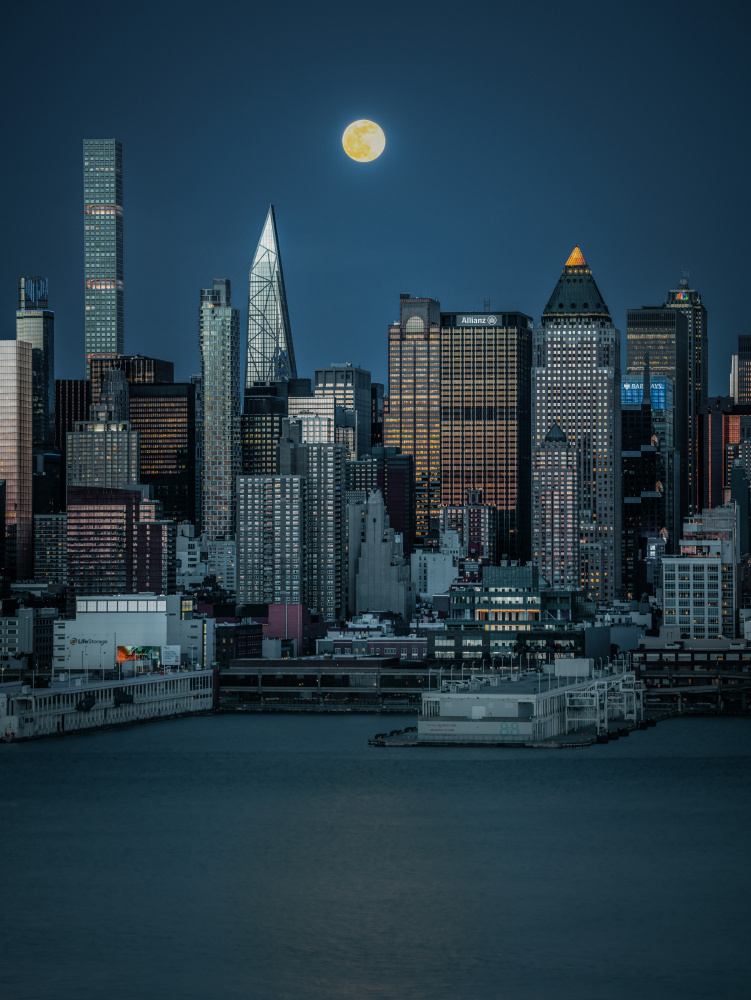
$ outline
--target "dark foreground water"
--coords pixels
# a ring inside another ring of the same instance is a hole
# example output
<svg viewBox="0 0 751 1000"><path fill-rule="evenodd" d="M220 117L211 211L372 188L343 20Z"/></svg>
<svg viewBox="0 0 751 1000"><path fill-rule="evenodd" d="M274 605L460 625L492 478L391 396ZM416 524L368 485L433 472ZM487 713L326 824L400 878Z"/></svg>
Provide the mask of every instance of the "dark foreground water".
<svg viewBox="0 0 751 1000"><path fill-rule="evenodd" d="M27 745L0 746L0 995L7 1000L122 998L468 998L742 998L750 996L751 866L751 719L675 720L609 745L574 751L371 749L365 743L374 732L404 726L404 717L243 717L191 719Z"/></svg>

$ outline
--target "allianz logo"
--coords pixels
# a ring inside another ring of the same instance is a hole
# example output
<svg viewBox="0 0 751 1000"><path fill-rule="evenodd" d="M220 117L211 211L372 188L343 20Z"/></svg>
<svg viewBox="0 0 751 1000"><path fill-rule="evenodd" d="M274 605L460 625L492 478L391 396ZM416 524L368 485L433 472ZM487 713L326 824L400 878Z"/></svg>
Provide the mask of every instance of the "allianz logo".
<svg viewBox="0 0 751 1000"><path fill-rule="evenodd" d="M461 316L461 325L480 325L495 326L498 322L497 316L493 315L486 316Z"/></svg>

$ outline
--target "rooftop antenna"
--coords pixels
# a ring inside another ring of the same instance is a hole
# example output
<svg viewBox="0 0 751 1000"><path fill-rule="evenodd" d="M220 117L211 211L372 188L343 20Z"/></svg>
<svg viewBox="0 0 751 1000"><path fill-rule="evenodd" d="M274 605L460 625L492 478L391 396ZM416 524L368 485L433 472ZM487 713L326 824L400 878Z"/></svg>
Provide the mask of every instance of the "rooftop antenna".
<svg viewBox="0 0 751 1000"><path fill-rule="evenodd" d="M488 312L490 309L490 299L484 299L483 302L483 311Z"/></svg>

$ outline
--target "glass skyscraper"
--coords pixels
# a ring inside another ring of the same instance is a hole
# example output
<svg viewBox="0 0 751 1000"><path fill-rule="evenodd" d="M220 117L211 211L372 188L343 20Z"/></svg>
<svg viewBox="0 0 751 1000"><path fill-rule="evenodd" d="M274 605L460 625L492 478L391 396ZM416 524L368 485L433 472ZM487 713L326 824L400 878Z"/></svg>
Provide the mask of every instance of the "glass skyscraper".
<svg viewBox="0 0 751 1000"><path fill-rule="evenodd" d="M692 514L700 512L702 508L703 472L699 459L699 413L707 405L708 391L708 366L707 313L699 292L691 288L687 275L679 280L677 289L670 290L664 308L679 310L687 319L689 349L688 364L688 407L689 413L688 436L688 452L689 460L687 469L689 509Z"/></svg>
<svg viewBox="0 0 751 1000"><path fill-rule="evenodd" d="M84 198L85 334L86 372L88 377L91 358L114 358L124 354L123 268L123 200L122 143L115 139L87 139L83 146Z"/></svg>
<svg viewBox="0 0 751 1000"><path fill-rule="evenodd" d="M400 449L402 453L413 456L415 465L416 519L416 537L423 541L432 532L437 537L441 490L440 389L440 302L429 298L414 298L404 292L400 296L400 321L388 327L388 374L389 382L388 413L384 413L384 446Z"/></svg>
<svg viewBox="0 0 751 1000"><path fill-rule="evenodd" d="M203 460L202 529L210 539L229 539L235 535L235 480L240 471L239 427L240 413L240 311L231 307L231 287L229 279L214 279L213 288L201 289L199 315L199 340L202 363L202 418Z"/></svg>
<svg viewBox="0 0 751 1000"><path fill-rule="evenodd" d="M682 309L663 307L644 307L627 310L627 378L624 384L627 390L622 402L636 404L642 402L644 369L648 360L651 378L650 395L661 451L665 461L667 508L666 526L669 534L668 545L670 551L676 551L682 522L690 511L689 468L692 461L692 442L696 435L691 429L690 400L692 390L690 380L692 348L690 343L688 318ZM664 394L658 387L665 382Z"/></svg>
<svg viewBox="0 0 751 1000"><path fill-rule="evenodd" d="M354 448L347 443L347 461L354 461L370 454L371 446L372 403L371 394L371 373L351 364L332 364L327 367L314 368L314 394L319 397L331 397L346 410L355 414L355 425Z"/></svg>
<svg viewBox="0 0 751 1000"><path fill-rule="evenodd" d="M32 375L33 443L35 447L49 447L54 440L54 313L48 310L48 281L42 277L22 277L19 282L18 309L16 315L16 339L30 343L32 348Z"/></svg>
<svg viewBox="0 0 751 1000"><path fill-rule="evenodd" d="M503 558L526 560L530 557L530 514L529 495L531 476L529 444L531 429L530 394L533 323L531 317L518 313L466 312L462 313L442 313L440 341L440 402L441 498L442 505L464 505L470 490L482 490L483 503L498 510L498 554Z"/></svg>
<svg viewBox="0 0 751 1000"><path fill-rule="evenodd" d="M270 205L262 233L253 260L249 276L249 293L246 388L257 382L286 381L297 376L281 259L273 205Z"/></svg>
<svg viewBox="0 0 751 1000"><path fill-rule="evenodd" d="M32 347L28 342L0 339L0 480L5 482L5 543L6 565L9 579L25 580L31 578L33 560L32 541Z"/></svg>

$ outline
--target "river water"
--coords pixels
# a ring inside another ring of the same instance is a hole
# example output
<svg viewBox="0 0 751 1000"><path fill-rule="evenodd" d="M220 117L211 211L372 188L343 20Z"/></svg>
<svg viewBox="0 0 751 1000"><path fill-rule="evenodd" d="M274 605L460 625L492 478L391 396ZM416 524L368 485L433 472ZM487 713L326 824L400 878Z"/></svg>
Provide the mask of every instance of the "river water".
<svg viewBox="0 0 751 1000"><path fill-rule="evenodd" d="M204 717L0 748L1 823L0 828L0 994L5 1000L173 998L361 998L500 999L749 997L751 908L751 719L675 719L616 742L581 750L375 749L365 743L374 732L404 727L405 716L245 716Z"/></svg>

